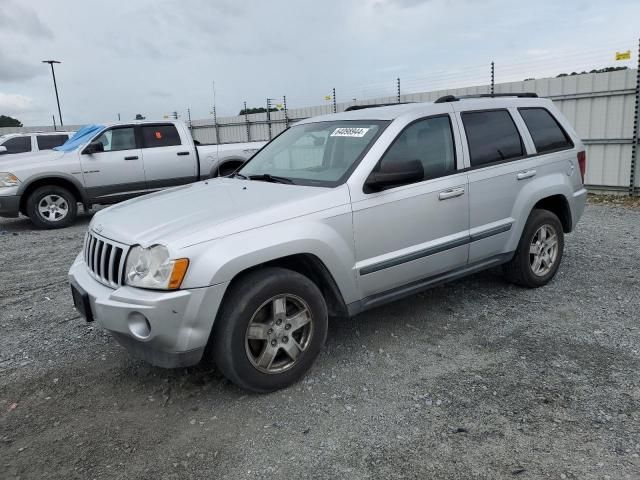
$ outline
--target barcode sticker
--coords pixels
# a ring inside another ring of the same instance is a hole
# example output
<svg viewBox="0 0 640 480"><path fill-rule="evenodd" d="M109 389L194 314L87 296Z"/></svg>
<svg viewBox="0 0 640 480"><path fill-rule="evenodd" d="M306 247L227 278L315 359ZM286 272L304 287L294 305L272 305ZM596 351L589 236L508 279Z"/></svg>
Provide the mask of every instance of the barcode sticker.
<svg viewBox="0 0 640 480"><path fill-rule="evenodd" d="M341 127L335 129L330 136L333 137L351 137L360 138L364 136L371 128L353 127Z"/></svg>

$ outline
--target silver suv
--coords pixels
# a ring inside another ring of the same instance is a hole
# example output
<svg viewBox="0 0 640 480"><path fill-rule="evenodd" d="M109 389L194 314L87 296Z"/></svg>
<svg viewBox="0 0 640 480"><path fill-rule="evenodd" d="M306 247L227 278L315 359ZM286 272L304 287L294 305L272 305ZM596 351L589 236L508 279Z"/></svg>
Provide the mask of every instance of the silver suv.
<svg viewBox="0 0 640 480"><path fill-rule="evenodd" d="M328 316L351 316L426 288L501 264L508 279L527 288L545 286L556 274L563 254L564 234L572 231L583 212L587 193L583 185L585 158L584 147L571 126L550 101L529 94L472 98L444 97L433 103L405 104L362 109L305 120L285 131L264 147L231 178L217 178L134 199L98 212L91 221L84 246L69 272L75 306L88 321L95 320L133 354L162 367L188 366L204 360L214 362L224 375L244 389L265 392L288 386L307 371L325 343Z"/></svg>

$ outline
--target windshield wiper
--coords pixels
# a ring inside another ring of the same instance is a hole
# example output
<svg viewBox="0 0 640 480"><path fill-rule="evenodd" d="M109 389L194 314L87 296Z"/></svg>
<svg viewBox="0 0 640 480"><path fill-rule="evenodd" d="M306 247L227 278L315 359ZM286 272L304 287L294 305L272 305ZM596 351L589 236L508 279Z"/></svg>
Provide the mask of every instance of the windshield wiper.
<svg viewBox="0 0 640 480"><path fill-rule="evenodd" d="M239 177L246 180L250 180L248 179L250 178L245 175L237 172L233 174L233 177Z"/></svg>
<svg viewBox="0 0 640 480"><path fill-rule="evenodd" d="M266 173L264 174L254 175L250 175L247 177L251 180L265 181L274 183L295 184L292 180L286 177L276 176Z"/></svg>

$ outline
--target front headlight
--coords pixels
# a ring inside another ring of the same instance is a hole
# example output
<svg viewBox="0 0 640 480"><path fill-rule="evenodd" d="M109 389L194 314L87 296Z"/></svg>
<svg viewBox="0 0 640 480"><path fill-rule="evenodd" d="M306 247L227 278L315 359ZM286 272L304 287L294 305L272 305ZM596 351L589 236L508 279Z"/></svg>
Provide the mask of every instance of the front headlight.
<svg viewBox="0 0 640 480"><path fill-rule="evenodd" d="M0 172L0 187L14 187L19 185L20 184L20 180L13 174L8 172Z"/></svg>
<svg viewBox="0 0 640 480"><path fill-rule="evenodd" d="M186 273L189 262L186 258L171 260L167 248L161 245L156 245L148 248L143 248L137 245L131 249L126 260L125 276L125 280L128 285L137 287L164 290L173 290L179 288Z"/></svg>

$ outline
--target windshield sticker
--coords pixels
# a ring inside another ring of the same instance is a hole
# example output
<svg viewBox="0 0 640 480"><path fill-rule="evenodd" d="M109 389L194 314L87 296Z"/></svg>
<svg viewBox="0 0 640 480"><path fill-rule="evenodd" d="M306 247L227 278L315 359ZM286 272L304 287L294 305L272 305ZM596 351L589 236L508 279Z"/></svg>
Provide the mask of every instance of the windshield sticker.
<svg viewBox="0 0 640 480"><path fill-rule="evenodd" d="M335 129L330 136L333 137L351 137L360 138L364 136L371 128L353 127L341 127Z"/></svg>

